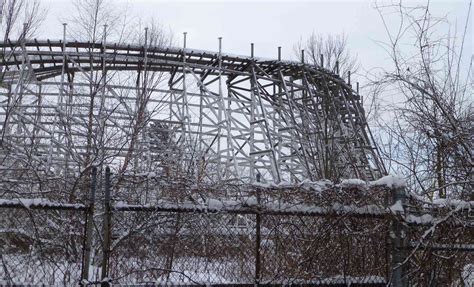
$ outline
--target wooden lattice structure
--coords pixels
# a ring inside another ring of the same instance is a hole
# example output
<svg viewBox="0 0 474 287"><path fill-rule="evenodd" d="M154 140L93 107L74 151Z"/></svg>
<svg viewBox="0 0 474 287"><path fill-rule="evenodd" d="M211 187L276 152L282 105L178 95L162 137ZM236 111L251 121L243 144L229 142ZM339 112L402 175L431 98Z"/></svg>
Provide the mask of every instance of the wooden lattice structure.
<svg viewBox="0 0 474 287"><path fill-rule="evenodd" d="M168 175L185 166L188 177L200 180L241 180L252 183L258 174L262 174L262 181L273 182L348 178L377 179L386 173L377 151L365 117L360 95L341 77L322 68L305 63L263 59L190 49L120 44L22 39L0 43L2 53L0 99L1 158L4 172L25 168L25 162L29 163L27 168L65 175L80 173L92 165L108 164L121 173L157 173Z"/></svg>

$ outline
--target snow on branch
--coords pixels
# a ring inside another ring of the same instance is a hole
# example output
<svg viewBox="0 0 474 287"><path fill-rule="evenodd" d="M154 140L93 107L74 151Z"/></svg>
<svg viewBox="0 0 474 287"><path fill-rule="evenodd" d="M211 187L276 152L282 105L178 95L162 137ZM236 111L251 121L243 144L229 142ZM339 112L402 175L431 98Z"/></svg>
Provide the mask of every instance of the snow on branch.
<svg viewBox="0 0 474 287"><path fill-rule="evenodd" d="M396 175L388 175L376 180L367 182L361 179L343 179L339 185L339 186L344 187L350 187L355 186L365 188L369 188L373 186L385 186L389 188L401 188L406 187L406 181L402 178ZM312 181L306 180L299 183L282 182L278 183L256 183L252 184L252 186L264 188L293 188L297 187L315 190L316 191L321 191L327 189L332 186L338 186L338 185L328 180Z"/></svg>
<svg viewBox="0 0 474 287"><path fill-rule="evenodd" d="M387 175L375 181L370 182L369 184L373 186L386 186L390 188L402 188L407 186L405 179L395 175Z"/></svg>

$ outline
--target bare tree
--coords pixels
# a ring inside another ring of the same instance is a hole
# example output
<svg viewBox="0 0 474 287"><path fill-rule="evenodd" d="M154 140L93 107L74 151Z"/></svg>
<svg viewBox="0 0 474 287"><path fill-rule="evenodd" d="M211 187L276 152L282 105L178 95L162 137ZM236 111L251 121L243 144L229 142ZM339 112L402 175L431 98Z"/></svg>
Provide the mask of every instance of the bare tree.
<svg viewBox="0 0 474 287"><path fill-rule="evenodd" d="M473 199L472 189L474 185L472 175L473 160L472 143L474 132L472 125L474 121L472 90L473 74L472 70L473 58L466 55L465 46L466 35L470 34L469 25L472 1L468 6L464 29L460 35L453 31L446 18L436 18L431 14L429 5L410 7L400 4L376 7L384 24L389 40L384 47L391 59L391 67L376 75L377 79L372 82L382 96L395 91L397 99L401 103L385 107L379 121L385 132L381 137L383 150L391 168L403 174L409 179L411 187L426 195L443 198L450 194L457 197ZM397 15L399 22L397 31L390 30L389 15Z"/></svg>
<svg viewBox="0 0 474 287"><path fill-rule="evenodd" d="M41 8L39 0L34 0L30 1L24 0L5 0L0 3L1 14L0 23L0 33L2 33L4 44L10 39L25 39L34 35L37 31L45 17L46 13L45 9ZM7 97L7 104L5 108L5 117L0 117L1 125L1 130L0 147L4 149L4 140L5 134L9 129L9 124L11 112L21 101L21 97L14 98L11 85L6 85L3 80L4 80L6 74L4 65L0 64L0 87L6 89ZM1 56L0 63L8 61L11 57L13 53L6 53L6 44L0 52ZM14 51L18 46L13 49Z"/></svg>
<svg viewBox="0 0 474 287"><path fill-rule="evenodd" d="M77 40L89 41L93 42L100 41L103 39L105 33L110 36L119 22L123 14L116 8L112 1L106 0L72 0L73 13L64 19L70 26L68 29L68 35ZM104 25L108 28L105 30L103 29Z"/></svg>
<svg viewBox="0 0 474 287"><path fill-rule="evenodd" d="M3 0L0 4L1 15L0 20L0 32L2 36L2 40L6 43L8 39L24 39L33 36L37 32L46 16L46 10L41 7L39 0ZM11 55L5 55L5 47L2 50L2 61L8 60ZM3 71L4 68L2 64L0 67L0 85L4 76Z"/></svg>
<svg viewBox="0 0 474 287"><path fill-rule="evenodd" d="M126 157L122 166L120 169L121 173L125 172L130 163L138 140L138 136L149 123L154 113L153 111L149 110L148 104L153 94L153 90L157 88L159 84L165 80L165 74L161 72L151 71L144 70L139 72L135 80L137 88L136 93L136 107L135 112L133 115L133 121L130 141L129 142ZM135 35L144 35L144 37L136 37L135 41L147 48L158 48L170 46L173 38L165 33L161 25L152 19L146 29L146 35L137 31L136 31ZM154 109L161 109L159 105ZM137 27L141 27L141 25L137 25Z"/></svg>
<svg viewBox="0 0 474 287"><path fill-rule="evenodd" d="M149 71L142 67L135 73L124 73L112 69L108 70L106 58L103 63L99 66L93 64L91 59L89 72L84 71L75 77L81 80L85 80L88 84L88 90L84 91L89 95L87 104L88 108L88 117L84 127L86 131L86 146L87 150L84 157L79 159L79 166L82 166L82 172L76 182L80 182L81 178L88 178L88 172L93 165L100 165L112 161L120 153L125 154L123 162L119 168L118 186L122 181L124 173L128 172L128 168L136 169L137 164L132 164L143 154L142 147L136 143L142 140L142 136L160 105L150 107L149 103L157 86L165 80L165 74L161 72ZM114 6L111 0L87 0L85 1L74 1L75 12L70 16L66 16L64 21L68 23L67 34L74 39L96 43L100 41L106 50L107 43L118 41L137 44L143 47L145 54L147 49L166 47L170 45L172 38L156 20L134 22L133 17L129 17L125 6L121 7ZM106 126L117 125L117 121L111 125L108 120L116 110L124 107L116 104L115 100L121 101L125 108L129 121L122 123L124 127L119 137L116 129ZM136 99L135 103L124 104L124 98ZM72 97L81 87L76 87L70 91ZM115 151L106 151L109 147L114 147ZM136 89L126 88L128 86Z"/></svg>
<svg viewBox="0 0 474 287"><path fill-rule="evenodd" d="M1 31L3 35L3 40L5 41L10 38L18 38L23 35L26 37L31 37L37 32L43 21L47 11L41 7L39 0L34 0L30 1L24 0L4 0L2 8L2 12Z"/></svg>
<svg viewBox="0 0 474 287"><path fill-rule="evenodd" d="M300 59L307 63L320 67L346 78L350 77L350 73L356 73L359 67L357 57L351 54L348 48L347 37L343 34L334 36L330 34L325 36L321 34L317 34L313 32L306 40L300 40L294 47L294 54L299 57L303 57L303 49L304 51L304 59ZM322 103L322 111L323 114L321 127L323 131L324 144L323 153L324 178L332 180L340 180L342 170L338 167L338 158L340 158L339 146L336 140L340 133L340 125L338 116L331 111L331 103L332 99L323 96Z"/></svg>
<svg viewBox="0 0 474 287"><path fill-rule="evenodd" d="M356 73L359 68L357 57L351 54L348 48L347 42L347 38L345 34L335 35L325 35L313 33L305 40L301 39L294 47L295 56L301 57L301 51L305 50L305 62L322 67L336 74L338 69L341 76L347 76L348 72Z"/></svg>

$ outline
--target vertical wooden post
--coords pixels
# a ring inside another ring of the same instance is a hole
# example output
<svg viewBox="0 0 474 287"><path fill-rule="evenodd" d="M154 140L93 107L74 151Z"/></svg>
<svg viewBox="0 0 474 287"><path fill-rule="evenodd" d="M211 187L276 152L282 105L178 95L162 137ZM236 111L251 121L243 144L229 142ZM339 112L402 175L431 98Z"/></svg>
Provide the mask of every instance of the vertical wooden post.
<svg viewBox="0 0 474 287"><path fill-rule="evenodd" d="M254 43L251 43L251 58L254 58Z"/></svg>
<svg viewBox="0 0 474 287"><path fill-rule="evenodd" d="M336 74L339 75L339 61L336 61Z"/></svg>
<svg viewBox="0 0 474 287"><path fill-rule="evenodd" d="M404 239L405 235L404 227L402 223L395 217L392 221L390 234L391 242L391 278L392 286L397 287L404 287L408 286L408 282L404 270L405 269L402 264L405 259ZM402 207L405 207L406 196L404 187L393 187L391 193L392 191L392 204L401 204Z"/></svg>
<svg viewBox="0 0 474 287"><path fill-rule="evenodd" d="M304 55L305 57L305 51L303 50L301 50L301 63L304 64L305 62Z"/></svg>
<svg viewBox="0 0 474 287"><path fill-rule="evenodd" d="M324 68L324 55L322 54L320 54L320 67L323 68Z"/></svg>
<svg viewBox="0 0 474 287"><path fill-rule="evenodd" d="M104 214L103 233L104 231L103 238L103 255L102 262L101 275L102 287L107 287L111 285L109 285L108 272L111 241L111 214L110 191L110 177L111 173L109 167L106 167L105 174L105 180L104 189L105 193L104 198Z"/></svg>
<svg viewBox="0 0 474 287"><path fill-rule="evenodd" d="M279 46L278 49L278 60L281 61L281 48L283 47Z"/></svg>
<svg viewBox="0 0 474 287"><path fill-rule="evenodd" d="M97 178L97 167L92 167L91 177L90 192L88 200L88 207L86 213L86 217L85 232L83 246L83 256L82 260L81 281L80 285L85 287L89 279L89 270L91 254L91 247L93 232L93 223L94 207Z"/></svg>
<svg viewBox="0 0 474 287"><path fill-rule="evenodd" d="M255 286L259 286L261 277L261 260L260 256L261 238L261 220L260 205L261 201L260 194L260 190L261 189L257 188L256 192L258 207L259 211L258 209L256 216L256 235L255 256ZM256 178L258 183L259 182L260 182L261 177L260 173L257 173Z"/></svg>
<svg viewBox="0 0 474 287"><path fill-rule="evenodd" d="M187 45L186 41L187 43L186 39L187 41L187 32L183 32L183 48L184 48L188 47L185 45Z"/></svg>

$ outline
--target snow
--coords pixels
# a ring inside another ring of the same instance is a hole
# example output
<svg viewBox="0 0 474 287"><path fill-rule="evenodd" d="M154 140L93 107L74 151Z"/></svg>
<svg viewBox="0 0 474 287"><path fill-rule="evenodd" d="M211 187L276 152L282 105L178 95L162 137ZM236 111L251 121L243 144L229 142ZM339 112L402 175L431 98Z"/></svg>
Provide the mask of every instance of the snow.
<svg viewBox="0 0 474 287"><path fill-rule="evenodd" d="M207 202L207 208L212 209L219 210L225 208L225 206L237 206L240 204L236 201L234 201L228 200L224 202L220 200L216 199L208 199Z"/></svg>
<svg viewBox="0 0 474 287"><path fill-rule="evenodd" d="M115 208L119 210L136 209L147 209L161 211L181 209L179 210L187 210L191 212L208 212L215 213L222 212L222 213L239 211L245 213L254 213L258 212L265 213L278 214L285 213L307 215L345 214L354 214L364 216L374 216L386 214L386 210L375 205L366 205L362 206L350 205L343 205L339 203L335 203L331 206L322 206L294 203L268 202L258 204L257 197L243 197L240 201L234 200L208 199L203 203L199 204L188 201L178 203L164 200L160 200L154 205L147 204L143 205L139 205L127 204L121 201L115 203Z"/></svg>
<svg viewBox="0 0 474 287"><path fill-rule="evenodd" d="M250 285L245 272L251 273L251 265L242 269L242 265L237 258L223 259L214 259L210 262L207 258L197 257L177 257L174 261L171 273L155 276L147 274L145 278L134 272L127 272L135 269L139 264L150 263L141 258L131 256L127 261L128 265L122 264L122 268L126 266L131 269L123 269L121 274L127 274L116 280L117 285L131 283L147 281L160 285L178 285L196 283L203 285L218 284L243 284ZM4 263L11 267L13 282L4 281L0 280L0 285L19 284L39 285L46 280L53 286L73 285L80 276L80 263L71 263L64 261L57 262L41 261L25 256L21 258L9 256L4 256ZM385 277L375 275L359 276L336 275L326 278L309 280L294 278L285 278L289 281L262 281L263 284L271 283L273 285L288 285L290 281L296 285L315 284L347 285L354 284L375 283L386 284ZM462 275L465 282L474 283L473 271L474 264L466 264L463 269ZM156 268L165 268L165 258L157 256L149 259ZM234 270L235 274L240 271L241 279L233 278L224 275L222 270ZM99 282L110 282L109 277L102 280L98 279ZM95 273L100 274L100 272L90 272L93 278ZM51 278L43 275L54 274Z"/></svg>
<svg viewBox="0 0 474 287"><path fill-rule="evenodd" d="M80 204L71 204L67 203L53 202L47 199L41 198L18 198L16 199L0 199L0 207L10 207L21 206L26 208L45 207L55 208L74 209L84 209L86 205Z"/></svg>
<svg viewBox="0 0 474 287"><path fill-rule="evenodd" d="M107 278L109 277L104 277L100 282L106 283L107 282L111 282L111 279Z"/></svg>
<svg viewBox="0 0 474 287"><path fill-rule="evenodd" d="M418 216L410 214L405 217L405 221L409 223L421 225L430 225L434 223L435 222L435 218L429 214L425 214L421 216Z"/></svg>
<svg viewBox="0 0 474 287"><path fill-rule="evenodd" d="M39 198L33 199L23 199L21 198L17 200L24 206L24 207L29 208L33 205L43 205L44 202L46 206L50 202L45 202L45 200Z"/></svg>
<svg viewBox="0 0 474 287"><path fill-rule="evenodd" d="M340 276L335 276L328 278L323 279L318 282L318 283L327 284L349 284L348 286L351 284L375 283L377 283L386 284L385 278L380 276L371 276L357 277L338 275Z"/></svg>
<svg viewBox="0 0 474 287"><path fill-rule="evenodd" d="M2 254L2 268L0 268L0 286L72 286L77 285L77 279L80 278L81 263L57 258L54 262L50 260L45 260L32 254Z"/></svg>
<svg viewBox="0 0 474 287"><path fill-rule="evenodd" d="M474 201L465 201L457 199L436 199L432 201L433 205L441 207L452 207L458 210L465 209L471 210L471 208L474 209Z"/></svg>
<svg viewBox="0 0 474 287"><path fill-rule="evenodd" d="M360 179L346 179L341 181L341 186L365 186L367 183L364 181Z"/></svg>
<svg viewBox="0 0 474 287"><path fill-rule="evenodd" d="M219 54L218 52L214 51L201 49L191 48L183 48L175 47L169 49L174 51L179 53L179 52L183 51L187 54L206 54L214 56L218 56ZM243 55L237 54L232 53L222 52L222 57L227 57L244 59L244 60L252 58L247 55ZM257 61L277 61L273 58L263 57L254 57L253 59ZM288 63L295 64L299 64L299 62L295 61L287 61Z"/></svg>
<svg viewBox="0 0 474 287"><path fill-rule="evenodd" d="M184 212L211 213L231 213L254 214L258 213L265 214L312 216L341 215L350 214L356 216L377 217L381 217L388 214L403 214L403 220L408 223L419 225L432 225L440 221L440 218L436 218L429 214L418 215L410 214L405 214L405 210L401 201L398 201L390 207L386 208L374 204L362 205L334 203L328 206L320 206L312 204L279 202L263 202L259 204L256 197L243 197L238 200L227 200L215 198L211 199L204 199L199 203L190 201L178 202L173 202L164 200L160 200L155 204L148 204L142 205L134 204L130 204L120 201L115 204L116 210L147 210L161 212L180 210Z"/></svg>
<svg viewBox="0 0 474 287"><path fill-rule="evenodd" d="M442 199L440 198L429 201L424 198L423 197L412 192L409 194L411 198L418 201L428 207L448 207L453 208L456 210L465 210L463 209L469 210L469 211L474 209L474 201L467 201L456 199L450 198Z"/></svg>
<svg viewBox="0 0 474 287"><path fill-rule="evenodd" d="M333 184L331 181L327 180L313 181L305 180L300 185L303 189L315 191L319 192L324 190L333 185Z"/></svg>
<svg viewBox="0 0 474 287"><path fill-rule="evenodd" d="M390 188L402 188L407 186L406 181L402 178L396 175L387 175L375 181L370 182L369 184L373 186L386 186Z"/></svg>
<svg viewBox="0 0 474 287"><path fill-rule="evenodd" d="M148 172L143 172L139 173L131 172L125 172L124 175L127 176L142 177L151 179L152 178L161 178L160 174L159 176L155 171L152 171Z"/></svg>
<svg viewBox="0 0 474 287"><path fill-rule="evenodd" d="M404 209L401 201L399 200L397 200L396 203L391 206L390 207L389 209L395 214L400 213L404 213Z"/></svg>
<svg viewBox="0 0 474 287"><path fill-rule="evenodd" d="M284 181L281 182L276 185L279 188L290 188L294 186L294 184L290 182Z"/></svg>
<svg viewBox="0 0 474 287"><path fill-rule="evenodd" d="M390 188L399 188L406 187L406 181L402 178L398 176L394 175L389 175L376 180L367 182L361 179L343 179L339 185L339 186L344 187L355 187L368 188L372 186L386 186ZM283 188L302 188L308 190L318 191L322 191L327 189L332 186L338 186L332 182L328 180L324 180L314 181L305 180L299 183L284 182L277 183L253 183L252 186L262 188L276 188L274 189Z"/></svg>

